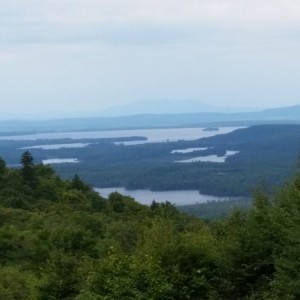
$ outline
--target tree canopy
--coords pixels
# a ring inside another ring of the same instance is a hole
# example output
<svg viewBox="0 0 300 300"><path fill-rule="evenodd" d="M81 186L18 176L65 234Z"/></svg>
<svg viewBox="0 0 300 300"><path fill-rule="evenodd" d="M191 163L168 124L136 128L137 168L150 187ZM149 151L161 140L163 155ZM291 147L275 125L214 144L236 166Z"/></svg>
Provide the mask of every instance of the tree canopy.
<svg viewBox="0 0 300 300"><path fill-rule="evenodd" d="M48 166L34 164L30 153L23 153L21 160L23 166L19 169L9 169L1 159L0 184L0 299L16 300L51 299L72 299L76 300L117 299L210 299L300 299L300 267L299 263L300 247L300 175L298 174L272 198L261 192L256 193L254 206L249 211L236 211L228 217L211 222L204 221L180 212L170 203L153 203L150 207L142 205L131 198L114 193L105 200L77 176L70 180L63 180Z"/></svg>

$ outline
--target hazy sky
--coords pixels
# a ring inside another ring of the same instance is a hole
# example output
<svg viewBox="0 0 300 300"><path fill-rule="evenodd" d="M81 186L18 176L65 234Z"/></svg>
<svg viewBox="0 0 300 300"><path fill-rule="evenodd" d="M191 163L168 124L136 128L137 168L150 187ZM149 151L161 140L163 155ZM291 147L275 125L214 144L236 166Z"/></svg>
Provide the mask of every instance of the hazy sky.
<svg viewBox="0 0 300 300"><path fill-rule="evenodd" d="M248 107L270 107L300 104L300 0L0 0L0 85L1 117L8 116L13 112L26 115L40 113L44 116L52 116L52 112L97 112L109 107L135 101L166 99L192 99L214 105Z"/></svg>

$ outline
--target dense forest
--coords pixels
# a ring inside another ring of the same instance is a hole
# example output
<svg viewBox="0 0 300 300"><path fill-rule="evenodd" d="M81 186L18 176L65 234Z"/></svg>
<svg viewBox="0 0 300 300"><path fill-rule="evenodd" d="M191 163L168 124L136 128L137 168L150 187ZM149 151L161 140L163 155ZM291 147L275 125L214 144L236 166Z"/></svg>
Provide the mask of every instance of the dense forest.
<svg viewBox="0 0 300 300"><path fill-rule="evenodd" d="M249 198L241 198L221 200L217 200L209 201L201 203L176 205L177 209L182 212L201 218L201 219L210 221L226 217L228 217L233 211L238 210L242 212L246 212L252 207L253 203L253 198L251 197Z"/></svg>
<svg viewBox="0 0 300 300"><path fill-rule="evenodd" d="M115 141L124 142L131 140L142 140L146 137L111 138L97 139L73 139L29 140L18 141L6 140L0 140L1 154L10 166L14 166L19 163L19 158L26 147L33 147L40 145L78 143L90 143L86 148L41 149L37 148L30 149L37 162L41 162L46 159L65 158L77 158L80 163L69 163L53 165L58 174L64 178L68 179L72 178L73 174L78 174L86 182L96 187L124 187L128 189L173 190L198 190L203 194L208 194L218 196L250 196L257 184L264 184L271 191L275 187L285 182L295 171L298 152L300 148L300 125L284 125L263 125L240 129L230 133L191 141L182 141L134 145L128 146L116 145ZM204 162L186 163L175 163L181 161L195 157L213 155L222 156L228 151L238 151L238 154L228 157L225 163ZM205 150L201 150L189 153L172 153L172 151L187 148L208 148Z"/></svg>
<svg viewBox="0 0 300 300"><path fill-rule="evenodd" d="M300 175L298 174L275 195L269 198L261 190L256 193L253 207L247 212L235 211L229 217L209 222L181 213L170 202L160 204L153 202L151 206L143 206L131 198L114 193L104 200L76 175L70 180L63 180L48 166L34 163L30 152L24 152L21 158L21 167L17 169L7 168L3 159L0 163L0 299L10 300L57 299L91 300L140 299L272 299L300 299L300 267L299 263L300 247Z"/></svg>

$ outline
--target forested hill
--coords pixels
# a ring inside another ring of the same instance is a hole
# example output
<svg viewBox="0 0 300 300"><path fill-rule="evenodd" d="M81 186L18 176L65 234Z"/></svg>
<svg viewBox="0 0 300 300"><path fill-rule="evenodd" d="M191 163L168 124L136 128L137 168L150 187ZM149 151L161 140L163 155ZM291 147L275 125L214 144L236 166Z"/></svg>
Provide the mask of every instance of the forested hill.
<svg viewBox="0 0 300 300"><path fill-rule="evenodd" d="M237 211L228 218L212 223L208 223L181 213L170 203L159 204L154 202L150 207L141 205L130 198L115 193L110 195L109 199L103 199L76 176L67 182L59 178L49 166L34 165L30 152L25 152L21 159L22 166L19 170L6 168L4 160L0 162L0 299L10 300L63 299L85 300L108 299L229 299L299 299L300 275L299 257L300 253L300 174L271 200L261 193L257 194L254 207L246 214Z"/></svg>

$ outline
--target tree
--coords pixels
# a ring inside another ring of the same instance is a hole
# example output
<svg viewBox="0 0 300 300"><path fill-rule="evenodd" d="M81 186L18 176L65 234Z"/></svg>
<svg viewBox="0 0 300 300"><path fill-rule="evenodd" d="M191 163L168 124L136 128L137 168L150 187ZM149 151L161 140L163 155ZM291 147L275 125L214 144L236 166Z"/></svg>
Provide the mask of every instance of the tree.
<svg viewBox="0 0 300 300"><path fill-rule="evenodd" d="M300 263L299 259L300 253L300 177L299 173L295 178L285 189L281 190L275 199L275 203L272 215L272 220L274 224L274 231L277 236L277 242L274 248L274 256L276 273L274 281L272 285L272 299L299 299L300 295Z"/></svg>
<svg viewBox="0 0 300 300"><path fill-rule="evenodd" d="M0 157L0 174L4 174L6 170L6 164L4 160Z"/></svg>
<svg viewBox="0 0 300 300"><path fill-rule="evenodd" d="M29 151L25 151L22 155L21 158L21 162L22 166L21 170L21 174L24 181L29 184L32 185L36 182L35 173L34 167L33 158L30 152Z"/></svg>
<svg viewBox="0 0 300 300"><path fill-rule="evenodd" d="M92 190L90 186L84 183L80 178L78 174L75 174L73 178L71 183L72 187L72 188L82 191L90 191Z"/></svg>

